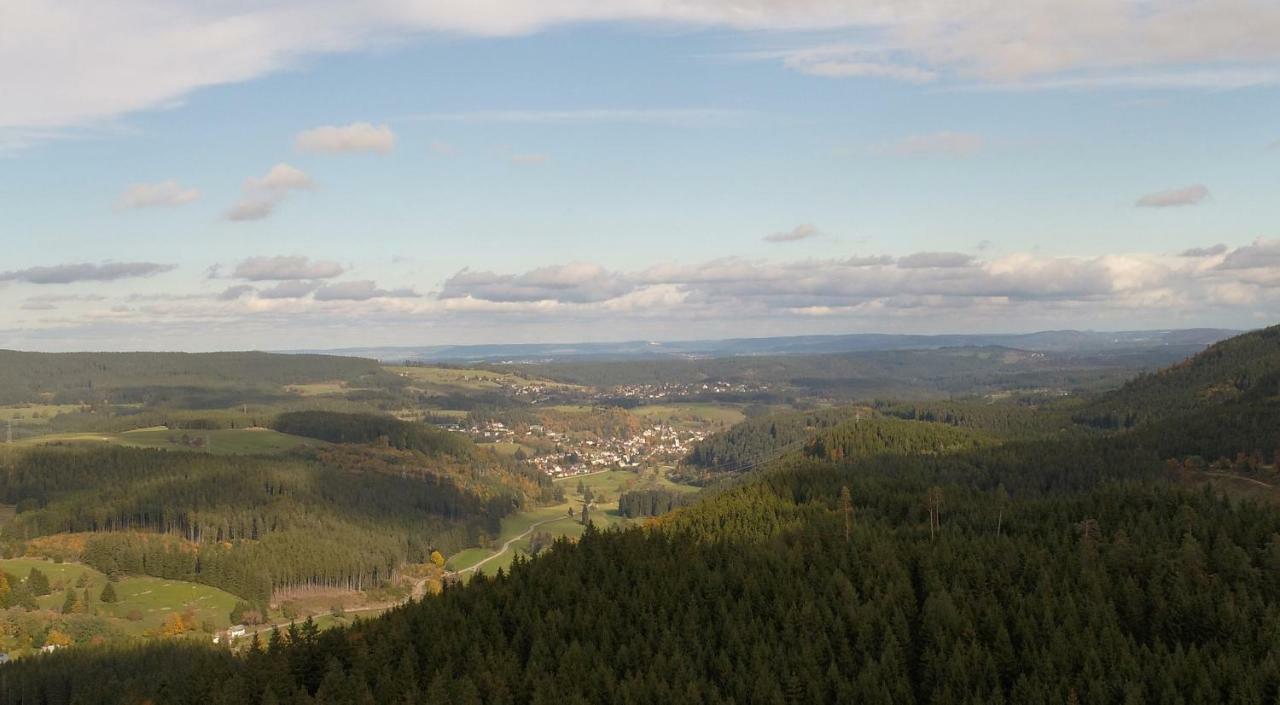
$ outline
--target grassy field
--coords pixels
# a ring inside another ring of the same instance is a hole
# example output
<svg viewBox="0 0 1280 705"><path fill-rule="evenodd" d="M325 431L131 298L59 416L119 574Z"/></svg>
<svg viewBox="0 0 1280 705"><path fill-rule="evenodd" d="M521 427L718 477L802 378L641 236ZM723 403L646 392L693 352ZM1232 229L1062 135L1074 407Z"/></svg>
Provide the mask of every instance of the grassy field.
<svg viewBox="0 0 1280 705"><path fill-rule="evenodd" d="M199 622L208 622L218 629L229 627L229 615L237 600L235 596L215 588L194 583L147 577L129 577L120 579L114 586L120 601L110 604L102 603L97 598L108 581L105 575L87 566L76 563L59 563L35 558L0 559L0 569L24 580L33 567L39 568L49 579L53 592L37 599L42 608L57 611L61 609L67 586L81 592L84 588L75 587L81 576L85 576L93 608L98 615L111 618L125 632L138 635L157 630L170 613L181 613L190 607ZM128 619L131 612L140 619Z"/></svg>
<svg viewBox="0 0 1280 705"><path fill-rule="evenodd" d="M708 425L726 428L745 420L746 416L736 405L704 403L691 403L689 404L664 404L646 405L630 410L632 414L650 421L662 422L674 426L686 426L702 428Z"/></svg>
<svg viewBox="0 0 1280 705"><path fill-rule="evenodd" d="M453 555L447 563L447 569L455 571L467 570L483 562L478 571L493 574L498 568L508 569L517 554L529 555L532 534L545 532L555 537L578 538L585 529L578 517L582 504L582 496L578 491L579 482L589 488L595 500L589 515L593 524L601 529L634 523L617 512L617 502L620 494L634 487L660 485L684 492L694 492L699 488L674 483L666 478L663 469L656 468L640 473L628 470L612 470L588 475L559 479L555 482L565 488L566 501L557 505L537 508L512 515L503 519L501 532L492 548L471 548ZM494 558L495 550L504 545L508 547ZM574 517L568 514L570 508L574 509Z"/></svg>
<svg viewBox="0 0 1280 705"><path fill-rule="evenodd" d="M354 390L342 382L338 381L299 384L289 385L284 388L286 392L297 394L301 396L332 396L345 395L346 393Z"/></svg>
<svg viewBox="0 0 1280 705"><path fill-rule="evenodd" d="M322 441L285 434L269 429L226 429L190 431L172 430L161 427L140 429L118 433L72 433L50 434L17 441L14 446L26 446L53 443L107 443L135 447L194 450L219 454L266 454L282 452L304 446L324 445ZM203 446L197 446L181 442L184 435L191 439L203 439Z"/></svg>
<svg viewBox="0 0 1280 705"><path fill-rule="evenodd" d="M504 442L484 443L476 443L481 447L489 448L502 455L510 456L514 456L518 450L522 449L530 456L536 454L536 450L519 443L502 441Z"/></svg>
<svg viewBox="0 0 1280 705"><path fill-rule="evenodd" d="M61 405L28 404L15 406L0 407L0 423L13 422L15 426L24 425L30 426L47 424L49 419L61 413L70 413L80 410L80 405Z"/></svg>
<svg viewBox="0 0 1280 705"><path fill-rule="evenodd" d="M430 393L445 394L492 391L503 389L521 388L536 386L570 389L578 388L571 385L545 380L527 379L513 374L479 369L411 366L391 366L387 370L407 378L414 387Z"/></svg>

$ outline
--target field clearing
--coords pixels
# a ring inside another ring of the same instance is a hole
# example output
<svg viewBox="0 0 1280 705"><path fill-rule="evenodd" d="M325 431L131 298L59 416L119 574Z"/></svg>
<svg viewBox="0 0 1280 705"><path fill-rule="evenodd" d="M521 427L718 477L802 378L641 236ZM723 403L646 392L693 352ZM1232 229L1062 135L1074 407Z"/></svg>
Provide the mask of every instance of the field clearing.
<svg viewBox="0 0 1280 705"><path fill-rule="evenodd" d="M690 403L688 404L658 404L641 406L630 410L631 413L647 420L664 422L674 426L699 426L707 424L728 427L745 420L746 416L738 406L707 403Z"/></svg>
<svg viewBox="0 0 1280 705"><path fill-rule="evenodd" d="M124 445L170 449L189 449L180 441L184 433L192 438L199 437L206 439L206 446L193 449L216 454L267 454L283 452L301 447L326 445L323 441L286 434L263 428L225 429L205 431L188 431L144 429L117 434Z"/></svg>
<svg viewBox="0 0 1280 705"><path fill-rule="evenodd" d="M287 392L306 397L325 396L342 396L350 392L363 390L363 388L353 387L344 382L335 380L335 381L288 385L283 389Z"/></svg>
<svg viewBox="0 0 1280 705"><path fill-rule="evenodd" d="M565 390L584 389L575 385L538 379L528 379L514 374L478 369L414 366L388 366L387 370L410 380L412 385L425 391L442 394L500 390L505 389L519 389L537 386Z"/></svg>
<svg viewBox="0 0 1280 705"><path fill-rule="evenodd" d="M14 425L34 426L47 424L50 418L62 413L73 413L82 408L78 405L61 405L27 404L14 406L0 407L0 423L14 422Z"/></svg>
<svg viewBox="0 0 1280 705"><path fill-rule="evenodd" d="M264 454L280 453L300 447L325 445L323 441L286 434L263 428L200 430L172 430L160 427L139 429L117 433L71 433L51 434L15 441L15 446L31 446L55 443L105 443L131 447L197 451L223 455ZM193 445L195 439L201 439L202 446ZM189 439L188 443L181 442L184 435Z"/></svg>
<svg viewBox="0 0 1280 705"><path fill-rule="evenodd" d="M126 633L138 635L159 629L168 614L191 608L198 623L207 621L217 629L223 629L230 625L229 615L238 599L234 595L212 587L195 583L142 576L122 578L114 584L119 602L108 604L97 599L108 580L107 576L87 566L77 563L60 563L34 558L0 559L0 569L24 580L34 566L48 576L53 592L36 600L43 609L61 611L67 586L81 593L84 588L74 587L82 575L87 577L92 606L99 616L111 618ZM135 621L126 618L132 611L142 618Z"/></svg>
<svg viewBox="0 0 1280 705"><path fill-rule="evenodd" d="M642 473L626 470L610 470L592 474L556 479L556 483L564 487L567 501L556 505L531 509L503 518L500 534L494 542L494 548L470 548L450 556L446 566L450 571L464 571L483 563L477 572L492 573L500 568L507 570L517 554L528 555L533 533L545 532L554 537L579 538L585 530L578 518L583 499L578 490L579 481L593 493L594 503L589 515L593 524L600 529L642 523L643 519L632 520L622 516L617 509L618 495L634 487L655 484L683 492L696 492L699 488L677 484L667 479L662 469L655 469ZM505 550L495 555L495 549L509 543ZM568 514L570 508L574 509L574 517Z"/></svg>
<svg viewBox="0 0 1280 705"><path fill-rule="evenodd" d="M507 456L514 456L519 450L523 449L525 453L531 456L536 454L536 450L516 442L504 441L491 443L476 443L477 446L491 449L499 454Z"/></svg>
<svg viewBox="0 0 1280 705"><path fill-rule="evenodd" d="M560 404L556 405L550 405L543 408L558 412L576 414L592 412L596 407L588 404Z"/></svg>

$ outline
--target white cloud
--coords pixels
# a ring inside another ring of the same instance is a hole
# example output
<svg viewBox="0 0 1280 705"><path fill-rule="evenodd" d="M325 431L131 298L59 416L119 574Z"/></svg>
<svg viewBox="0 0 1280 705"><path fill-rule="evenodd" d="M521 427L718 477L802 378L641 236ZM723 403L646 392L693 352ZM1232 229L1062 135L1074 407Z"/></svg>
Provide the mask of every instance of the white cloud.
<svg viewBox="0 0 1280 705"><path fill-rule="evenodd" d="M156 183L140 183L129 186L117 202L117 206L125 209L183 205L197 200L201 194L198 189L181 187L176 181L170 180Z"/></svg>
<svg viewBox="0 0 1280 705"><path fill-rule="evenodd" d="M1224 270L1259 269L1280 269L1280 240L1271 240L1259 239L1250 245L1238 248L1229 252L1217 268Z"/></svg>
<svg viewBox="0 0 1280 705"><path fill-rule="evenodd" d="M253 221L268 218L274 211L277 201L273 199L255 198L247 198L239 201L228 210L225 216L227 220L235 222Z"/></svg>
<svg viewBox="0 0 1280 705"><path fill-rule="evenodd" d="M334 347L374 343L421 344L424 336L450 342L736 337L766 330L773 334L829 333L847 330L934 332L1198 326L1247 326L1273 319L1280 308L1280 241L1260 240L1215 256L1197 257L1137 252L1095 257L1052 256L1023 252L965 262L954 253L923 253L779 261L726 258L690 263L667 262L620 271L585 262L536 267L524 272L461 271L447 279L437 295L418 295L413 288L384 288L369 280L315 285L316 279L285 280L266 294L245 283L218 293L139 294L124 299L135 304L120 311L67 303L57 315L23 322L30 326L5 334L16 345L57 349L127 347L144 338L152 348L225 348L228 334L253 347ZM37 309L56 301L29 299Z"/></svg>
<svg viewBox="0 0 1280 705"><path fill-rule="evenodd" d="M1183 251L1178 255L1182 257L1195 258L1213 257L1224 254L1228 251L1227 245L1221 243L1208 247L1204 247L1190 248Z"/></svg>
<svg viewBox="0 0 1280 705"><path fill-rule="evenodd" d="M510 155L509 159L510 163L520 166L535 166L544 164L549 161L548 155L539 153L523 153Z"/></svg>
<svg viewBox="0 0 1280 705"><path fill-rule="evenodd" d="M315 301L367 301L373 299L381 299L416 298L420 295L408 288L404 288L389 290L379 288L374 281L362 280L323 285L314 292Z"/></svg>
<svg viewBox="0 0 1280 705"><path fill-rule="evenodd" d="M255 288L249 285L242 284L229 287L219 294L217 298L221 301L233 301L238 300L244 296L255 292Z"/></svg>
<svg viewBox="0 0 1280 705"><path fill-rule="evenodd" d="M174 270L176 266L147 262L109 262L102 264L87 263L49 266L40 266L19 270L0 272L0 282L10 281L37 284L67 284L79 282L103 282L140 277L147 277Z"/></svg>
<svg viewBox="0 0 1280 705"><path fill-rule="evenodd" d="M820 237L822 234L814 224L800 224L788 231L775 232L765 236L763 241L773 243L780 243L793 242Z"/></svg>
<svg viewBox="0 0 1280 705"><path fill-rule="evenodd" d="M439 296L443 299L467 297L492 301L513 302L528 302L546 300L568 301L581 303L603 301L621 296L635 289L635 284L595 264L579 262L538 268L519 275L501 275L490 272L480 272L464 269L446 280Z"/></svg>
<svg viewBox="0 0 1280 705"><path fill-rule="evenodd" d="M983 149L985 141L982 135L952 132L939 132L935 133L909 136L892 143L881 145L875 151L902 157L929 157L934 156L957 157L969 157L977 154Z"/></svg>
<svg viewBox="0 0 1280 705"><path fill-rule="evenodd" d="M329 261L313 261L304 256L277 256L273 257L254 257L244 260L237 265L232 273L233 277L250 281L273 281L327 279L337 277L345 272L344 267L338 263Z"/></svg>
<svg viewBox="0 0 1280 705"><path fill-rule="evenodd" d="M1139 207L1159 208L1195 205L1205 200L1209 195L1209 190L1205 186L1197 184L1185 187L1147 194L1136 200L1135 205Z"/></svg>
<svg viewBox="0 0 1280 705"><path fill-rule="evenodd" d="M300 132L295 139L295 147L300 151L332 154L358 152L389 153L394 147L396 139L391 129L385 124L376 126L367 122L357 122L342 126L322 126Z"/></svg>
<svg viewBox="0 0 1280 705"><path fill-rule="evenodd" d="M288 299L304 297L314 292L321 286L318 282L293 280L295 281L283 281L269 288L258 290L257 297L264 299Z"/></svg>
<svg viewBox="0 0 1280 705"><path fill-rule="evenodd" d="M471 123L498 123L552 125L574 125L612 123L646 124L691 127L721 125L744 116L742 111L712 108L589 108L568 110L490 110L459 112L425 113L412 115L404 118L410 120Z"/></svg>
<svg viewBox="0 0 1280 705"><path fill-rule="evenodd" d="M882 78L921 84L935 81L939 76L936 71L901 62L885 51L863 46L849 45L822 45L801 49L758 53L750 56L761 58L779 58L786 67L804 74L829 78Z"/></svg>
<svg viewBox="0 0 1280 705"><path fill-rule="evenodd" d="M899 258L897 262L897 267L905 269L938 268L953 268L970 266L974 261L974 257L962 253L940 252L919 252Z"/></svg>
<svg viewBox="0 0 1280 705"><path fill-rule="evenodd" d="M185 3L168 0L64 0L7 0L0 43L0 127L25 134L98 123L127 113L173 105L197 88L247 80L289 68L312 55L360 50L429 32L489 36L525 34L553 26L595 22L637 22L784 32L791 30L842 31L859 39L857 50L822 59L792 60L797 69L823 75L881 76L919 82L937 74L1011 85L1029 79L1072 81L1081 86L1153 74L1161 86L1236 86L1274 76L1280 57L1280 4L1258 0L1081 0L990 0L983 2L848 0L687 0L681 3L646 0L510 0L478 3L472 0L388 0L374 4L316 0L281 0L259 3Z"/></svg>
<svg viewBox="0 0 1280 705"><path fill-rule="evenodd" d="M269 169L267 173L261 177L250 177L246 179L242 190L243 196L226 214L226 218L231 221L251 221L265 219L273 213L277 205L292 191L312 189L315 184L304 171L285 163L278 163Z"/></svg>
<svg viewBox="0 0 1280 705"><path fill-rule="evenodd" d="M245 191L270 191L281 192L296 189L308 189L313 187L314 183L306 173L301 170L286 163L278 163L269 169L263 177L250 177L245 181Z"/></svg>

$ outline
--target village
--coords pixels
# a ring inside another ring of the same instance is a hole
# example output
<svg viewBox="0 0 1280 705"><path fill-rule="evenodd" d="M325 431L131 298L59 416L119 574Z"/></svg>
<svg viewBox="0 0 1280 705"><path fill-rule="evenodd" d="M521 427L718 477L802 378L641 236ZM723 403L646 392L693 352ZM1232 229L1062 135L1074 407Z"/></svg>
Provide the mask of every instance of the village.
<svg viewBox="0 0 1280 705"><path fill-rule="evenodd" d="M519 456L552 478L572 477L607 469L638 468L651 465L676 462L688 453L693 444L705 439L708 434L702 430L683 430L664 423L653 424L628 437L599 438L593 434L556 432L536 423L522 430L512 428L501 422L491 421L467 426L456 425L446 428L466 433L479 443L514 443L522 445ZM522 451L527 447L551 448L546 452L527 454Z"/></svg>
<svg viewBox="0 0 1280 705"><path fill-rule="evenodd" d="M770 391L770 386L766 384L719 381L687 383L628 384L615 386L595 395L600 399L630 399L651 402L685 400L690 398L717 395L737 395L762 393Z"/></svg>

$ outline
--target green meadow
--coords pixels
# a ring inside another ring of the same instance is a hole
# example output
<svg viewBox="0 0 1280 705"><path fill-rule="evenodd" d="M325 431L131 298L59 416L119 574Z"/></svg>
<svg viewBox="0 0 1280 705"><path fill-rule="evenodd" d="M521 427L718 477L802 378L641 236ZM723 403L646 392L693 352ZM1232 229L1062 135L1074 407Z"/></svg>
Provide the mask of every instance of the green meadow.
<svg viewBox="0 0 1280 705"><path fill-rule="evenodd" d="M207 622L217 629L223 629L230 625L229 616L238 599L230 593L211 587L194 583L141 576L120 578L114 586L119 601L109 604L101 602L99 596L108 581L107 576L87 566L76 563L60 563L34 558L0 559L0 569L25 581L32 568L37 568L48 577L52 590L49 595L36 598L42 609L60 611L65 599L65 590L69 587L77 591L89 590L91 610L99 616L108 618L126 633L137 635L158 631L169 613L182 613L189 609L195 615L197 624Z"/></svg>

